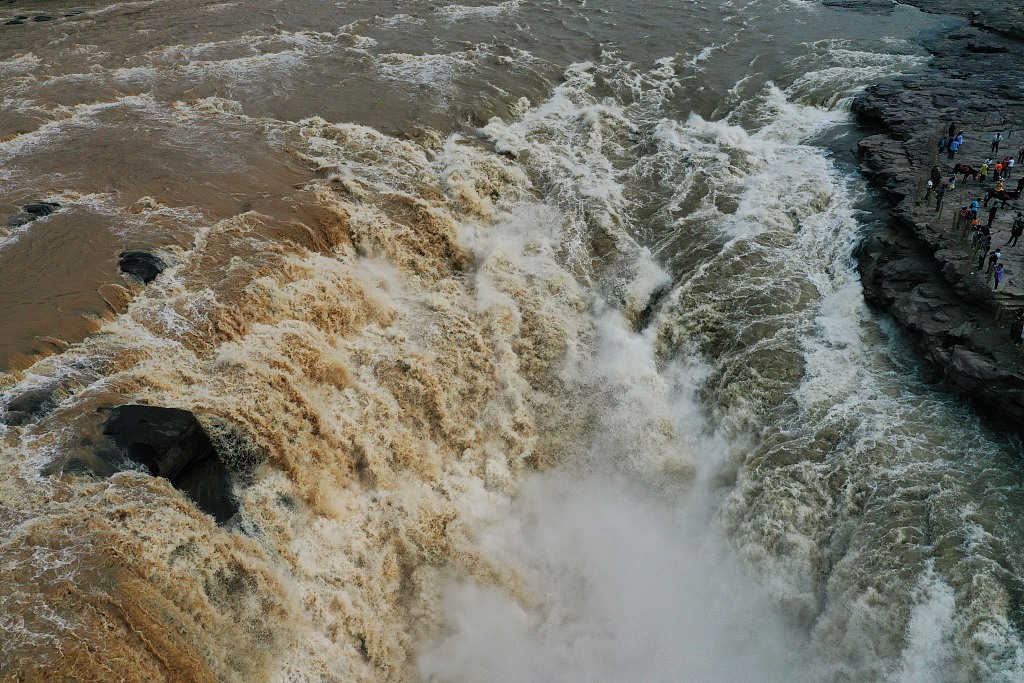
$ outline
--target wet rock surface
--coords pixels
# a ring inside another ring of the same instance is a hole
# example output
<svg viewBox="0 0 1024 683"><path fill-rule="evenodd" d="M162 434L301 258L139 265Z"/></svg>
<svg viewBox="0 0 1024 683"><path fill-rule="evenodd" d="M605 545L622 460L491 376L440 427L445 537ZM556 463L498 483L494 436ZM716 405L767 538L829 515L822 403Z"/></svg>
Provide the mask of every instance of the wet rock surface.
<svg viewBox="0 0 1024 683"><path fill-rule="evenodd" d="M1015 155L1022 144L1024 80L1019 76L1024 48L1024 11L1010 12L987 3L908 0L924 10L965 17L965 26L933 39L926 45L934 57L926 73L902 76L871 88L855 100L853 110L861 123L882 133L861 139L856 150L861 170L891 205L891 220L868 234L856 253L868 301L887 311L912 334L925 357L935 365L954 390L969 398L982 414L1024 431L1024 367L1020 349L1011 337L1012 312L1024 305L1024 247L1004 247L1006 276L997 292L978 262L981 253L972 248L970 232L954 224L961 208L993 187L993 182L956 179L957 188L945 195L938 211L936 192L927 197L926 183L934 165L945 180L959 161L978 166L991 154L991 138L1000 131L1005 137L998 156ZM993 224L993 249L1008 241L1011 218L1021 208L1011 199ZM951 124L965 135L965 145L953 160L938 152L938 141ZM1024 168L1019 165L1007 186L1012 189ZM983 208L979 219L984 223L989 215Z"/></svg>
<svg viewBox="0 0 1024 683"><path fill-rule="evenodd" d="M994 2L987 0L903 0L905 3L928 12L965 17L972 26L994 33L1024 41L1024 8L1017 2ZM1020 45L1016 53L1020 55Z"/></svg>
<svg viewBox="0 0 1024 683"><path fill-rule="evenodd" d="M0 421L11 426L20 426L51 412L57 407L59 401L55 387L37 387L26 391L10 399L4 407L4 411L0 417Z"/></svg>
<svg viewBox="0 0 1024 683"><path fill-rule="evenodd" d="M61 204L54 202L34 202L22 206L20 210L8 217L8 226L13 228L22 226L42 217L49 215L59 208Z"/></svg>
<svg viewBox="0 0 1024 683"><path fill-rule="evenodd" d="M170 258L156 250L150 249L136 249L122 252L119 256L119 270L138 279L147 284L151 282L170 265Z"/></svg>
<svg viewBox="0 0 1024 683"><path fill-rule="evenodd" d="M869 11L892 10L896 4L895 0L822 0L825 6L864 11Z"/></svg>
<svg viewBox="0 0 1024 683"><path fill-rule="evenodd" d="M69 474L96 477L108 477L122 471L133 470L164 478L196 504L199 509L215 518L218 523L225 524L238 512L239 506L233 487L245 484L249 476L264 459L233 426L215 417L202 418L189 410L147 405L128 404L98 409L90 419L78 423L79 440L43 470L44 475Z"/></svg>

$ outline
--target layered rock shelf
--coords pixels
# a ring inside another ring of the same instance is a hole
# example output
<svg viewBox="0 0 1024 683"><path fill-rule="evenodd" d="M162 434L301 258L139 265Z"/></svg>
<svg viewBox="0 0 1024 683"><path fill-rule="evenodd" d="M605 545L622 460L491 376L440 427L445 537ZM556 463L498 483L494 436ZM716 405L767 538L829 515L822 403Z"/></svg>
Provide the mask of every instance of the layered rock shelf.
<svg viewBox="0 0 1024 683"><path fill-rule="evenodd" d="M1024 245L1003 248L1005 277L998 290L978 263L981 253L971 246L971 233L955 223L962 207L987 193L994 183L956 177L956 189L947 193L939 206L934 191L926 201L928 177L936 165L945 180L957 162L978 166L992 154L991 141L996 132L1005 136L997 156L1015 156L1024 143L1024 77L1020 76L1024 50L1024 12L1000 10L991 3L912 0L908 3L928 11L965 17L964 25L927 43L933 57L926 72L902 76L869 89L855 100L853 109L861 124L879 133L860 140L856 149L862 172L891 205L891 221L870 231L857 252L866 298L889 313L911 334L923 353L956 392L971 400L982 415L1016 431L1024 431L1024 366L1018 329L1013 327L1015 311L1024 307ZM992 249L1007 243L1013 217L1024 205L1011 200L998 211L993 226ZM952 124L966 139L955 159L939 153L939 140ZM1024 164L1017 166L1005 186L1012 191L1024 171ZM982 208L978 219L987 224L989 207Z"/></svg>

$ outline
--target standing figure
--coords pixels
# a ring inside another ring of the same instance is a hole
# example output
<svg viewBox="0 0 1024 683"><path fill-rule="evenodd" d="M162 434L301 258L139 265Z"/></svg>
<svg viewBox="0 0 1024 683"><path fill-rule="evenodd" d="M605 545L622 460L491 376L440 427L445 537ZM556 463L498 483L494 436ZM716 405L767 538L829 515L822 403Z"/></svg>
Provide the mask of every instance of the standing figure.
<svg viewBox="0 0 1024 683"><path fill-rule="evenodd" d="M1024 232L1024 214L1018 211L1012 225L1011 232L1011 236L1005 246L1016 246L1019 238Z"/></svg>
<svg viewBox="0 0 1024 683"><path fill-rule="evenodd" d="M999 146L1003 139L1002 133L1000 132L993 136L992 141L991 148L991 152L994 154L998 153Z"/></svg>
<svg viewBox="0 0 1024 683"><path fill-rule="evenodd" d="M988 256L988 266L986 269L986 273L990 273L999 263L1001 256L1001 250L1002 249L998 248Z"/></svg>

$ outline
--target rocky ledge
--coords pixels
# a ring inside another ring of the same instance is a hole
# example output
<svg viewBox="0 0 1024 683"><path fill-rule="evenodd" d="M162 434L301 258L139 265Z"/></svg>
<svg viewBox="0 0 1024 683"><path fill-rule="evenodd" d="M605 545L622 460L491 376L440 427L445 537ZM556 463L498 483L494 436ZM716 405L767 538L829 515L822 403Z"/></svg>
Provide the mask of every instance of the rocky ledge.
<svg viewBox="0 0 1024 683"><path fill-rule="evenodd" d="M938 203L936 193L927 196L926 183L935 165L945 180L958 162L979 166L991 154L992 136L999 131L1005 137L997 156L1016 155L1024 142L1024 80L1019 76L1024 52L1024 13L996 12L991 3L909 0L910 4L929 11L965 17L965 25L928 43L933 58L927 73L902 76L869 89L855 100L853 109L861 124L880 133L862 139L856 147L861 170L892 205L891 220L868 233L857 254L867 300L888 312L913 335L924 356L933 363L953 389L973 402L983 414L1024 432L1024 364L1013 314L1024 307L1024 247L1003 247L1006 278L997 291L978 261L982 253L972 247L971 233L955 223L961 207L986 194L994 183L956 177L957 187ZM1022 208L1012 199L998 210L992 225L992 249L1007 242L1013 215ZM951 124L964 132L965 144L954 160L938 152L938 141ZM1024 163L1016 167L1006 186L1012 191L1024 171ZM979 219L986 224L990 205L982 209Z"/></svg>

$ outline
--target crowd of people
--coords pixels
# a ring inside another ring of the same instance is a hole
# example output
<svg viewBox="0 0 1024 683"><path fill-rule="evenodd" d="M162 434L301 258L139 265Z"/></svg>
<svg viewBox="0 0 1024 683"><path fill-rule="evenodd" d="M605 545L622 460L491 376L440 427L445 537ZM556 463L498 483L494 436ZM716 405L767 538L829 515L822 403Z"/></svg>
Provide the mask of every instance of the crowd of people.
<svg viewBox="0 0 1024 683"><path fill-rule="evenodd" d="M987 283L997 291L1004 280L1004 248L1017 246L1018 240L1024 233L1024 214L1019 210L1007 220L1001 220L999 215L1009 202L1019 199L1024 191L1024 175L1018 180L1013 190L1007 190L1006 186L1013 178L1015 165L1024 165L1024 144L1020 145L1015 154L1000 154L1000 147L1009 136L997 131L992 137L988 155L976 165L960 161L945 171L938 163L932 169L927 184L925 203L935 196L935 211L940 213L944 201L956 190L958 177L962 186L968 187L968 180L974 181L977 192L966 192L967 203L961 206L954 219L954 230L959 229L965 243L969 242L978 262L977 271L985 277ZM953 123L938 143L938 157L945 153L948 161L955 161L958 154L964 154L964 130L957 130ZM1005 242L1000 245L997 233L1006 232ZM987 221L981 218L982 206L987 210Z"/></svg>
<svg viewBox="0 0 1024 683"><path fill-rule="evenodd" d="M941 160L944 156L949 165L938 161L931 170L924 199L927 206L934 195L934 210L941 215L943 204L956 192L958 179L964 192L957 194L964 202L953 218L954 232L959 229L961 241L973 251L972 257L977 259L976 273L984 278L986 284L998 292L1006 277L1006 250L1017 248L1019 239L1024 235L1024 213L1017 202L1024 192L1024 172L1011 189L1006 188L1014 182L1015 168L1024 165L1024 139L1015 151L1009 154L1000 150L1014 134L1001 132L993 133L987 153L968 151L963 132L952 123L939 141L936 159ZM1024 307L1016 309L1010 331L1012 340L1017 344L1024 342Z"/></svg>

